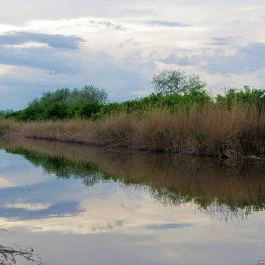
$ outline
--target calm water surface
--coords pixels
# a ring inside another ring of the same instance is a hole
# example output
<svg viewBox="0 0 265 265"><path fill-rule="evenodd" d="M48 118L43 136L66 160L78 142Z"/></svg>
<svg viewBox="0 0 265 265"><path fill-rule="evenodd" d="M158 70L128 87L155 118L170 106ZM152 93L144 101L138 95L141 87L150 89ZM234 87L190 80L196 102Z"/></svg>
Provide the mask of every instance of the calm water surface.
<svg viewBox="0 0 265 265"><path fill-rule="evenodd" d="M221 163L211 159L186 159L169 156L105 151L77 145L28 141L23 143L3 142L0 152L0 225L8 231L1 231L0 244L8 246L33 247L45 264L54 265L128 265L136 265L217 264L234 264L243 265L257 264L259 260L265 259L265 165L261 163ZM24 259L19 260L19 264L28 264Z"/></svg>

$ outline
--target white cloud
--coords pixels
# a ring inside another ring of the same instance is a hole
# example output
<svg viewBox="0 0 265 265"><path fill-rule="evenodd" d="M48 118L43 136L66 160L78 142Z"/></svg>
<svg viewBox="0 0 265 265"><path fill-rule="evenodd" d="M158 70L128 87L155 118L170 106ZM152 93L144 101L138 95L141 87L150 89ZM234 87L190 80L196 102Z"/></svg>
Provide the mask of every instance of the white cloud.
<svg viewBox="0 0 265 265"><path fill-rule="evenodd" d="M51 232L77 234L88 234L112 232L129 233L134 229L145 233L149 233L153 230L173 225L177 228L190 227L197 225L206 224L210 222L210 217L201 212L194 217L194 212L197 207L193 204L186 204L185 207L173 208L175 209L164 207L162 204L156 203L147 195L143 195L136 192L136 195L130 197L125 192L118 192L104 199L83 197L79 206L81 210L80 212L63 215L48 216L39 218L25 219L27 220L19 219L15 220L6 218L0 218L0 222L8 229L19 228L25 228L33 232ZM5 207L19 209L24 209L28 211L35 211L48 209L50 205L45 203L39 204L34 204L17 202L5 205Z"/></svg>
<svg viewBox="0 0 265 265"><path fill-rule="evenodd" d="M27 96L19 99L13 104L10 99L0 103L0 108L6 108L9 103L14 108L24 106L28 100L40 95L43 90L67 86L81 86L87 83L92 83L101 87L105 87L110 94L111 99L118 100L142 95L149 91L153 73L164 67L182 68L192 72L197 72L206 77L211 87L216 89L229 85L242 85L247 81L251 84L257 84L261 87L265 87L264 74L265 64L263 60L265 37L262 33L265 20L264 11L265 6L263 1L257 0L250 2L246 0L222 1L214 2L209 0L197 1L169 0L165 1L159 0L151 1L145 0L126 3L120 0L112 0L111 3L101 0L95 2L82 0L68 1L66 6L62 0L56 1L61 10L50 9L55 3L50 0L44 2L29 0L25 0L23 12L13 7L19 6L20 0L10 0L1 7L0 22L0 76L0 98L8 98L7 89L11 91L23 90ZM13 69L19 69L19 73ZM25 74L30 71L30 75Z"/></svg>

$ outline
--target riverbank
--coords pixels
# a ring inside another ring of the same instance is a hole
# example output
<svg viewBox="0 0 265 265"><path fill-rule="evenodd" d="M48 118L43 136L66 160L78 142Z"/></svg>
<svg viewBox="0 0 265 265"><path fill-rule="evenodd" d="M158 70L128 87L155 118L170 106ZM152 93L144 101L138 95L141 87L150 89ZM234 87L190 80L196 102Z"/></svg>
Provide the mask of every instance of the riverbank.
<svg viewBox="0 0 265 265"><path fill-rule="evenodd" d="M102 119L95 121L76 119L61 121L25 122L20 122L9 120L4 120L0 121L0 133L3 137L44 139L56 141L87 144L104 146L114 148L126 148L138 150L146 150L154 152L176 153L181 154L212 156L220 158L241 157L265 157L265 113L258 113L255 108L251 109L246 109L239 106L235 106L229 110L221 108L212 107L208 107L201 110L191 110L188 112L176 112L172 113L167 110L158 110L148 111L140 115L134 114L123 113L107 116Z"/></svg>

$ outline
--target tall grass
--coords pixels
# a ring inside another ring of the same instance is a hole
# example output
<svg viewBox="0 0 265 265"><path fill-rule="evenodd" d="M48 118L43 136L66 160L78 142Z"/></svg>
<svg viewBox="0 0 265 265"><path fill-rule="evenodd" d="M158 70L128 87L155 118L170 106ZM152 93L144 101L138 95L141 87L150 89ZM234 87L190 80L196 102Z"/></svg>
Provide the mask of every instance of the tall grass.
<svg viewBox="0 0 265 265"><path fill-rule="evenodd" d="M6 120L0 119L0 137L14 137L19 135L23 135L23 127L22 123L12 120Z"/></svg>
<svg viewBox="0 0 265 265"><path fill-rule="evenodd" d="M154 151L178 153L185 153L197 155L212 155L220 157L240 156L265 156L265 112L260 113L255 107L247 108L239 104L234 104L230 109L220 106L206 106L200 110L196 108L187 111L171 112L166 109L155 109L147 111L140 115L133 113L121 113L114 115L109 115L100 120L94 121L90 121L79 119L64 121L30 122L24 123L20 123L9 121L0 121L0 131L2 134L21 135L22 137L47 139L60 141L85 143L115 147L122 147Z"/></svg>
<svg viewBox="0 0 265 265"><path fill-rule="evenodd" d="M194 154L209 154L221 156L238 155L256 155L260 156L265 155L265 115L260 115L255 108L247 110L239 105L235 105L231 110L221 108L211 107L204 108L202 111L192 110L188 112L183 112L171 113L167 110L155 111L148 113L142 118L136 118L132 115L122 115L115 117L110 117L103 122L98 124L96 137L97 141L105 145L118 145L156 151L177 152L182 152Z"/></svg>

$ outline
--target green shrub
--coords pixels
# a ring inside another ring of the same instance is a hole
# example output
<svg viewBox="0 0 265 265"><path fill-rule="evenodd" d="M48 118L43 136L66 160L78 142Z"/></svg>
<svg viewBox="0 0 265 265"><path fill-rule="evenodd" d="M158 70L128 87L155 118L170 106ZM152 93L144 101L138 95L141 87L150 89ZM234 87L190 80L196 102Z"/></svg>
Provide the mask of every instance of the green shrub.
<svg viewBox="0 0 265 265"><path fill-rule="evenodd" d="M192 110L199 111L204 109L208 106L214 106L224 109L231 110L234 105L239 105L247 109L251 110L255 107L260 117L262 112L265 112L265 90L259 89L253 89L245 86L243 90L230 89L223 95L218 95L215 99L210 96L205 89L205 83L196 75L189 76L181 72L162 72L161 75L155 76L153 82L159 87L155 88L157 92L145 97L126 101L119 103L107 103L107 95L105 91L92 86L86 86L80 89L72 89L64 88L51 92L44 93L41 98L33 100L25 109L18 111L0 111L0 119L12 119L26 121L33 121L53 119L57 119L86 118L96 120L112 115L117 115L121 113L134 114L138 117L144 115L148 111L165 109L174 112L188 112ZM172 91L170 90L173 85Z"/></svg>
<svg viewBox="0 0 265 265"><path fill-rule="evenodd" d="M67 106L65 104L61 103L55 103L48 108L47 109L44 115L45 119L55 120L60 119L66 119L68 117Z"/></svg>
<svg viewBox="0 0 265 265"><path fill-rule="evenodd" d="M257 110L259 114L265 111L265 90L263 89L251 89L250 87L246 86L245 86L243 90L230 89L224 94L226 95L219 95L216 97L216 101L217 105L220 105L228 109L231 109L234 104L238 104L242 105L247 108L256 107Z"/></svg>
<svg viewBox="0 0 265 265"><path fill-rule="evenodd" d="M101 108L101 105L99 103L95 102L89 102L87 103L80 108L78 112L78 116L86 118L91 118L92 116L93 115L99 112Z"/></svg>

